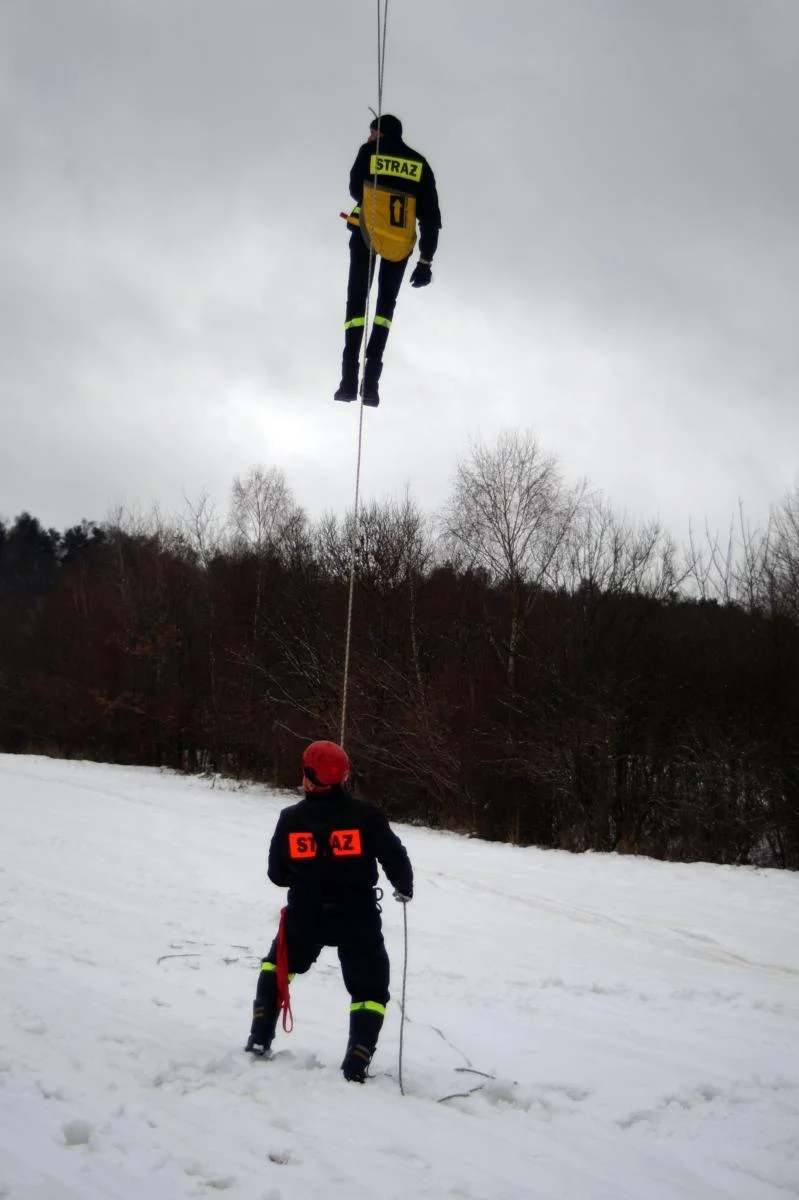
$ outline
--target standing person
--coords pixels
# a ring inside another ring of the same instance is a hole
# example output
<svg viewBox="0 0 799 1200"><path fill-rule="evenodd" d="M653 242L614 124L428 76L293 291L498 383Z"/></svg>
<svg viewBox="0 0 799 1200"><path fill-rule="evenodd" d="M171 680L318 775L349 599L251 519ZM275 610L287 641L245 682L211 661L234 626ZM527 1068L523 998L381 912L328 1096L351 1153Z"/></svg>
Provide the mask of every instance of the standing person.
<svg viewBox="0 0 799 1200"><path fill-rule="evenodd" d="M278 935L261 963L247 1052L264 1055L271 1048L289 977L307 972L325 945L337 946L344 983L351 997L348 1044L341 1068L347 1080L364 1082L377 1043L389 999L390 967L382 933L380 911L375 891L378 861L395 890L395 897L404 903L412 899L413 871L406 850L380 810L355 799L345 787L351 766L344 748L330 741L316 741L307 747L302 758L304 799L281 812L269 849L268 877L276 886L289 888ZM281 947L284 952L282 967L286 977L281 980Z"/></svg>
<svg viewBox="0 0 799 1200"><path fill-rule="evenodd" d="M347 220L351 227L350 260L345 321L345 345L342 363L342 379L334 398L343 401L356 401L358 392L359 357L364 331L367 294L371 285L376 257L380 258L376 309L368 343L362 391L363 404L376 407L379 403L378 387L383 365L383 355L402 279L416 240L416 226L418 220L420 258L410 277L412 287L426 287L432 280L432 261L437 248L441 219L435 179L428 161L402 140L402 122L395 116L387 114L372 122L368 141L361 146L350 174L350 192L357 205ZM374 252L370 276L370 245Z"/></svg>

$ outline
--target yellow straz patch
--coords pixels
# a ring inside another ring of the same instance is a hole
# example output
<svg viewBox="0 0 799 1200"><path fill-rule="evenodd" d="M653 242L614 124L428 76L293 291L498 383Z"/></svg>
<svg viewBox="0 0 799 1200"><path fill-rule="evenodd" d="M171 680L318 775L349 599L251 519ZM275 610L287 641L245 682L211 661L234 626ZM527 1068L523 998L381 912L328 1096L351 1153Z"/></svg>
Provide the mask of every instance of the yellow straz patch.
<svg viewBox="0 0 799 1200"><path fill-rule="evenodd" d="M372 155L370 161L370 175L386 175L420 182L422 175L423 165L421 161L382 155Z"/></svg>

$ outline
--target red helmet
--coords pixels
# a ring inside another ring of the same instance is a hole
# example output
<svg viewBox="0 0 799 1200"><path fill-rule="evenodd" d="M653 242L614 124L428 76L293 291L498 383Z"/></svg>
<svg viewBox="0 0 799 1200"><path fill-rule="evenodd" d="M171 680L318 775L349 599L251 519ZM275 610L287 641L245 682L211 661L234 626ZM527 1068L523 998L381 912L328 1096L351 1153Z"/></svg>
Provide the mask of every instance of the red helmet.
<svg viewBox="0 0 799 1200"><path fill-rule="evenodd" d="M350 763L345 750L339 745L331 741L321 740L310 744L303 753L303 785L306 791L322 791L345 782L350 774Z"/></svg>

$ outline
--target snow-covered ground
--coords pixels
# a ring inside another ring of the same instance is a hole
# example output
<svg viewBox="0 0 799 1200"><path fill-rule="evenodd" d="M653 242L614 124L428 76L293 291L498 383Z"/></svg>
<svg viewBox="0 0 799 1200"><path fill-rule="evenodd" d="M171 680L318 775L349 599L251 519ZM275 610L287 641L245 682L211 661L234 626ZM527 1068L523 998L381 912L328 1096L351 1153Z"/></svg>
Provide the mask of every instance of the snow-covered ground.
<svg viewBox="0 0 799 1200"><path fill-rule="evenodd" d="M398 826L416 867L416 897L408 909L409 967L401 1095L398 1081L399 1005L392 1002L371 1079L364 1087L346 1083L338 1070L346 1039L348 1004L333 949L292 986L295 1032L280 1036L272 1062L253 1061L242 1053L260 956L269 946L284 893L265 882L265 851L279 808L294 797L145 770L0 755L0 1197L21 1200L176 1200L222 1193L243 1200L440 1200L669 1200L673 1198L763 1200L799 1196L799 876L774 871L674 865L616 856L577 856L497 845ZM387 898L384 921L398 1000L403 956L402 909Z"/></svg>

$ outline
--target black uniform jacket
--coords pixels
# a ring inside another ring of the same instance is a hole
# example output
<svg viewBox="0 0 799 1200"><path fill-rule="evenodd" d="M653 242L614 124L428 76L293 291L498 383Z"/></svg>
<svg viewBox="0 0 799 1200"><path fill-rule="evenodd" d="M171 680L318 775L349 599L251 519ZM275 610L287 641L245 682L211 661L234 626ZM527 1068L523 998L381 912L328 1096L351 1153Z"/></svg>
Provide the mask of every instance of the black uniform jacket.
<svg viewBox="0 0 799 1200"><path fill-rule="evenodd" d="M399 137L382 134L378 143L368 142L361 146L350 173L350 194L359 206L363 203L363 183L375 179L379 185L412 194L416 197L420 257L432 262L438 243L438 237L442 224L435 178L427 160Z"/></svg>
<svg viewBox="0 0 799 1200"><path fill-rule="evenodd" d="M365 902L374 905L374 887L378 882L378 861L392 886L404 895L412 896L413 872L406 850L381 811L354 798L344 788L334 787L326 792L308 794L297 804L281 811L269 849L268 877L276 885L289 888L288 906L303 908L326 904L356 905Z"/></svg>

